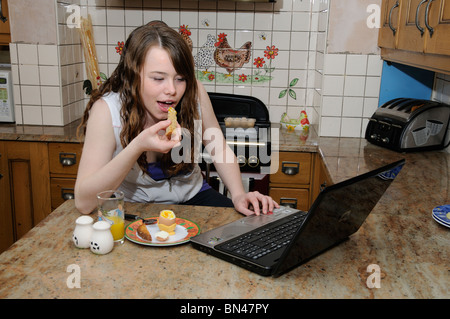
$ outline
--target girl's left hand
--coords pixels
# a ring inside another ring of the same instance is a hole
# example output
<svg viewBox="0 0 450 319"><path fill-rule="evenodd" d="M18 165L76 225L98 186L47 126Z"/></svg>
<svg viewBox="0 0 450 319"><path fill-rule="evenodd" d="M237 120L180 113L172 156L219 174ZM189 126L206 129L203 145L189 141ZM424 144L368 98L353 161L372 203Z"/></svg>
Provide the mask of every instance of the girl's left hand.
<svg viewBox="0 0 450 319"><path fill-rule="evenodd" d="M270 196L264 195L257 191L253 191L255 192L244 193L233 198L233 203L236 210L245 215L250 215L254 214L258 215L263 214L267 214L272 212L274 208L279 208L279 204L274 201Z"/></svg>

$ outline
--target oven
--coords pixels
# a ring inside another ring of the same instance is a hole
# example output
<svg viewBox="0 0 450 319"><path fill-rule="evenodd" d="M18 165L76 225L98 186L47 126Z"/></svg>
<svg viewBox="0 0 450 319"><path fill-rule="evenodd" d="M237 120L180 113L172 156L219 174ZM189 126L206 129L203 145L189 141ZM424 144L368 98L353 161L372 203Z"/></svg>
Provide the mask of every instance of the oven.
<svg viewBox="0 0 450 319"><path fill-rule="evenodd" d="M265 104L255 97L222 93L208 93L217 119L224 135L226 142L236 155L241 172L243 185L246 191L257 191L265 195L269 195L269 178L271 159L271 127L268 110ZM208 182L214 189L225 195L229 196L229 193L215 170L208 153L204 149L202 153L203 159L200 164Z"/></svg>

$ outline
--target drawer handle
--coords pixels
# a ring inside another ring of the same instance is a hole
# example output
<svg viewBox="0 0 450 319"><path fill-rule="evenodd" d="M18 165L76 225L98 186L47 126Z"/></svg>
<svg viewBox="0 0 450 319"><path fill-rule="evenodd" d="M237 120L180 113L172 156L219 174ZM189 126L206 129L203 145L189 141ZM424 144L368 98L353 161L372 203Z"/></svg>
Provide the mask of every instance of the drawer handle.
<svg viewBox="0 0 450 319"><path fill-rule="evenodd" d="M76 164L76 153L60 153L59 156L59 160L63 167L64 166L71 166Z"/></svg>
<svg viewBox="0 0 450 319"><path fill-rule="evenodd" d="M434 0L430 0L428 4L427 5L425 13L425 24L427 29L428 29L430 35L430 39L432 37L434 32L434 28L429 25L429 11L431 4Z"/></svg>
<svg viewBox="0 0 450 319"><path fill-rule="evenodd" d="M295 175L299 173L299 163L297 162L282 162L282 172L287 175Z"/></svg>
<svg viewBox="0 0 450 319"><path fill-rule="evenodd" d="M284 206L292 208L297 209L297 199L295 198L280 198L280 203L278 203L282 206Z"/></svg>
<svg viewBox="0 0 450 319"><path fill-rule="evenodd" d="M429 0L422 0L418 5L416 9L416 13L415 22L416 27L420 32L421 36L423 36L424 35L425 29L420 26L419 21L419 12L422 5L428 1Z"/></svg>
<svg viewBox="0 0 450 319"><path fill-rule="evenodd" d="M74 199L74 191L73 189L63 188L61 190L61 195L62 199L66 200L73 199Z"/></svg>
<svg viewBox="0 0 450 319"><path fill-rule="evenodd" d="M395 29L392 25L392 14L394 9L398 7L399 7L399 2L397 1L391 9L390 9L388 21L389 28L392 30L393 34L394 37L396 35L397 29Z"/></svg>

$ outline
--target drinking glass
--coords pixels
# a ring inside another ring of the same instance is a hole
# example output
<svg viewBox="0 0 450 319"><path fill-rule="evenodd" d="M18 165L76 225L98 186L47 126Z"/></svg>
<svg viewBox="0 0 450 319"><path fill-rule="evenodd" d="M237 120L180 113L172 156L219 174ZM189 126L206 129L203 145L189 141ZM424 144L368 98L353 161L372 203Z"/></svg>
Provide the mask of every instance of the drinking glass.
<svg viewBox="0 0 450 319"><path fill-rule="evenodd" d="M122 244L124 241L124 192L117 190L107 190L97 194L98 210L99 220L103 220L109 222L111 226L110 230L113 236L114 242Z"/></svg>

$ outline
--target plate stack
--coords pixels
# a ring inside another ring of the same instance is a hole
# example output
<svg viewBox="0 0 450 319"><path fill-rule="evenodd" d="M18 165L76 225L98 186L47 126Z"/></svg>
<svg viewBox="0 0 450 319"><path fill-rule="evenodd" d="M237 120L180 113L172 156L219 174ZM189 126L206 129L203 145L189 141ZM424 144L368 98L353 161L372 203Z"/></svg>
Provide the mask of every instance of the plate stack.
<svg viewBox="0 0 450 319"><path fill-rule="evenodd" d="M450 205L441 205L443 206L438 206L432 209L432 216L435 221L444 226L450 228Z"/></svg>

